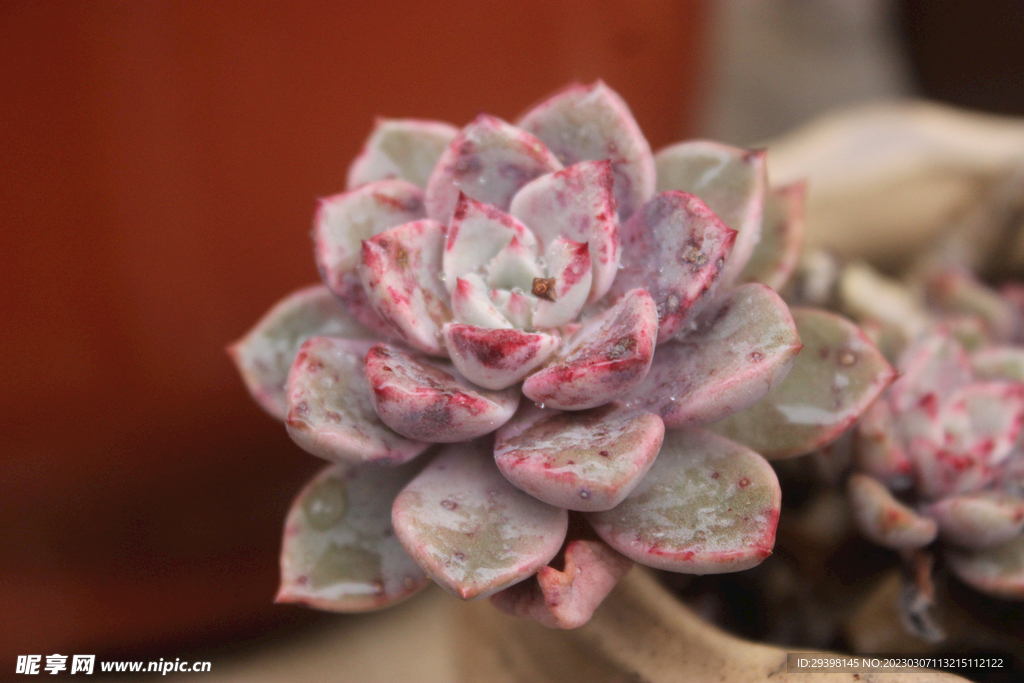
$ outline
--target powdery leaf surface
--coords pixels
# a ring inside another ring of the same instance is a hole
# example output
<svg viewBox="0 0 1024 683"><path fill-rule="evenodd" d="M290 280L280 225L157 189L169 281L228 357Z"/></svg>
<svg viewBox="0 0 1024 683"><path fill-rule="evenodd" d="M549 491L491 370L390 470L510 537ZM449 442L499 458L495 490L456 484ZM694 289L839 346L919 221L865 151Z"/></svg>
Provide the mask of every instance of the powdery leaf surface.
<svg viewBox="0 0 1024 683"><path fill-rule="evenodd" d="M633 490L650 468L658 454L664 437L664 424L658 416L613 403L585 411L561 412L541 409L533 405L524 406L515 417L498 431L495 444L495 461L505 477L520 489L547 503L572 510L587 511L607 510L617 505Z"/></svg>
<svg viewBox="0 0 1024 683"><path fill-rule="evenodd" d="M281 558L281 583L276 602L305 604L315 608L341 612L360 612L391 606L413 595L428 584L428 578L401 546L391 526L391 501L418 470L417 463L394 468L354 467L350 465L333 465L323 470L306 486L293 503L286 520Z"/></svg>
<svg viewBox="0 0 1024 683"><path fill-rule="evenodd" d="M448 443L470 440L493 431L509 420L515 412L519 401L519 392L515 389L492 391L476 387L456 373L451 364L440 360L418 357L386 344L377 344L366 354L366 379L369 384L374 407L383 422L400 434L412 439L434 443Z"/></svg>
<svg viewBox="0 0 1024 683"><path fill-rule="evenodd" d="M550 407L565 410L580 410L598 406L622 396L642 382L648 371L653 357L657 327L657 314L653 299L645 290L637 289L627 293L613 306L586 323L564 347L568 347L553 362L527 378L523 385L523 393L532 400Z"/></svg>
<svg viewBox="0 0 1024 683"><path fill-rule="evenodd" d="M595 610L632 566L632 562L599 541L587 540L573 540L566 546L564 570L560 571L551 566L542 567L536 577L512 586L491 596L491 603L500 610L513 616L533 619L550 628L573 629L588 623Z"/></svg>
<svg viewBox="0 0 1024 683"><path fill-rule="evenodd" d="M453 126L444 122L412 119L378 119L374 128L363 149L351 165L348 172L347 187L351 189L373 181L391 178L403 179L421 188L425 188L430 175L442 153L459 131Z"/></svg>
<svg viewBox="0 0 1024 683"><path fill-rule="evenodd" d="M674 342L658 345L650 371L643 382L623 399L630 405L640 407L661 415L667 427L673 428L712 422L748 407L766 395L782 381L801 347L794 322L785 303L766 285L753 283L737 287L697 319L695 328Z"/></svg>
<svg viewBox="0 0 1024 683"><path fill-rule="evenodd" d="M536 238L520 221L494 207L471 199L460 193L447 233L443 256L443 269L445 285L450 292L456 288L457 279L472 272L485 277L484 268L515 240L514 248L529 260L535 262L538 254ZM525 284L529 286L533 282L531 277Z"/></svg>
<svg viewBox="0 0 1024 683"><path fill-rule="evenodd" d="M516 384L549 359L561 343L559 335L540 332L530 333L514 329L490 329L482 327L448 323L443 328L445 343L456 369L470 381L484 388L496 390L508 388Z"/></svg>
<svg viewBox="0 0 1024 683"><path fill-rule="evenodd" d="M359 267L359 275L370 303L381 318L389 324L408 343L416 349L432 355L447 356L441 342L441 326L452 318L447 303L448 295L440 278L445 231L445 226L431 220L422 220L397 226L363 242Z"/></svg>
<svg viewBox="0 0 1024 683"><path fill-rule="evenodd" d="M561 169L562 165L551 151L538 139L529 133L492 116L482 114L460 131L442 154L428 181L426 192L427 216L446 224L451 219L460 191L469 197L507 212L514 194L527 183L540 176Z"/></svg>
<svg viewBox="0 0 1024 683"><path fill-rule="evenodd" d="M650 146L626 104L620 96L602 82L598 81L590 85L572 85L533 108L521 118L518 125L541 139L566 167L587 160L609 160L615 177L614 188L619 214L623 219L627 218L654 194L655 180L655 166Z"/></svg>
<svg viewBox="0 0 1024 683"><path fill-rule="evenodd" d="M310 338L316 336L328 336L355 339L369 339L373 333L356 320L328 289L320 284L294 291L274 305L243 338L228 347L227 351L235 363L251 395L264 410L277 419L286 420L288 410L285 388L288 373L301 345Z"/></svg>
<svg viewBox="0 0 1024 683"><path fill-rule="evenodd" d="M1007 600L1024 600L1024 535L1019 535L1010 542L991 549L973 552L967 551L948 550L945 555L946 563L956 576L969 585L985 593Z"/></svg>
<svg viewBox="0 0 1024 683"><path fill-rule="evenodd" d="M771 554L781 503L781 489L772 467L762 457L740 445L700 429L668 430L660 453L649 473L623 502L612 510L587 514L588 519L598 535L613 548L632 560L658 569L693 574L721 573L744 570L757 565Z"/></svg>
<svg viewBox="0 0 1024 683"><path fill-rule="evenodd" d="M796 267L803 244L806 189L805 182L798 182L779 188L771 189L766 193L761 237L738 280L742 282L760 282L778 291L786 284Z"/></svg>
<svg viewBox="0 0 1024 683"><path fill-rule="evenodd" d="M866 409L893 380L896 372L861 330L845 318L819 310L795 308L791 310L803 348L797 356L789 373L777 388L752 406L721 421L709 425L709 429L748 446L768 459L792 457L813 451L831 442L849 428Z"/></svg>
<svg viewBox="0 0 1024 683"><path fill-rule="evenodd" d="M709 299L709 295L730 257L736 233L728 227L696 196L680 192L665 192L656 196L632 216L620 229L621 247L621 269L610 290L613 294L620 295L634 288L644 287L656 301L659 320L658 342L665 342L685 327Z"/></svg>
<svg viewBox="0 0 1024 683"><path fill-rule="evenodd" d="M487 441L448 445L395 499L392 511L394 528L404 548L433 579L448 591L464 599L486 597L533 575L557 554L565 537L568 525L568 511L550 506L518 490L503 477L495 465Z"/></svg>
<svg viewBox="0 0 1024 683"><path fill-rule="evenodd" d="M588 301L596 301L608 291L617 273L619 261L619 245L617 207L613 192L614 177L609 160L580 162L560 171L539 177L522 188L512 199L510 213L526 224L537 237L543 247L560 238L588 244L593 268L593 279Z"/></svg>
<svg viewBox="0 0 1024 683"><path fill-rule="evenodd" d="M377 315L368 302L357 271L362 241L391 228L425 217L424 194L421 189L403 180L392 179L373 182L351 191L321 199L314 220L313 234L315 259L323 281L346 305L353 315L375 331L392 333Z"/></svg>
<svg viewBox="0 0 1024 683"><path fill-rule="evenodd" d="M762 212L767 183L764 150L748 150L709 141L690 141L676 144L659 151L655 156L657 172L657 191L678 190L696 195L728 226L738 232L732 255L722 275L722 280L727 286L736 282L753 253L761 235Z"/></svg>
<svg viewBox="0 0 1024 683"><path fill-rule="evenodd" d="M895 499L886 486L863 474L853 474L848 481L848 495L854 521L863 535L875 543L895 550L908 551L926 546L935 540L938 529L935 520L918 514L913 510Z"/></svg>
<svg viewBox="0 0 1024 683"><path fill-rule="evenodd" d="M303 449L322 458L338 462L383 462L389 464L398 464L407 461L424 451L430 444L407 439L396 433L383 423L374 409L371 391L364 375L365 357L373 342L314 337L302 345L288 378L287 387L288 413L286 422L289 435Z"/></svg>
<svg viewBox="0 0 1024 683"><path fill-rule="evenodd" d="M947 497L925 508L924 512L938 522L940 533L943 539L961 548L980 550L1005 544L1024 531L1024 500L1017 497L995 492L983 492Z"/></svg>

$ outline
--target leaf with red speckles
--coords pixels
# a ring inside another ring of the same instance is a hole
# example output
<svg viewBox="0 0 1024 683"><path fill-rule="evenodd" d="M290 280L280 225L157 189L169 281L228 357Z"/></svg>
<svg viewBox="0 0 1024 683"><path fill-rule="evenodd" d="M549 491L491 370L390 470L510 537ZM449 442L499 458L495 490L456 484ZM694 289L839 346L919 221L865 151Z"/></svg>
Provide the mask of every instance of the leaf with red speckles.
<svg viewBox="0 0 1024 683"><path fill-rule="evenodd" d="M695 196L680 192L665 192L656 196L632 216L620 229L621 245L621 270L610 291L617 296L636 287L646 288L656 302L659 319L658 342L665 342L685 327L710 299L710 294L729 258L736 233L719 220L702 201Z"/></svg>
<svg viewBox="0 0 1024 683"><path fill-rule="evenodd" d="M933 542L937 535L938 527L934 520L919 514L896 499L885 486L872 478L862 474L854 474L849 478L847 492L854 521L863 535L875 543L895 550L908 551L923 547Z"/></svg>
<svg viewBox="0 0 1024 683"><path fill-rule="evenodd" d="M445 231L445 226L431 220L422 220L404 224L385 231L363 242L359 265L359 275L368 300L380 317L390 325L405 341L418 350L437 356L447 355L441 343L441 326L452 318L447 305L448 295L440 279Z"/></svg>
<svg viewBox="0 0 1024 683"><path fill-rule="evenodd" d="M560 345L559 335L540 332L530 333L514 329L490 329L482 327L449 323L442 328L446 345L456 369L470 381L482 387L495 390L508 388L516 384L549 359Z"/></svg>
<svg viewBox="0 0 1024 683"><path fill-rule="evenodd" d="M632 560L658 569L693 574L721 573L744 570L757 565L771 554L781 503L781 489L772 467L761 456L738 444L700 429L667 430L661 452L647 476L621 504L608 511L588 514L587 518L599 536L613 548Z"/></svg>
<svg viewBox="0 0 1024 683"><path fill-rule="evenodd" d="M771 189L766 193L761 238L739 277L740 282L760 282L778 291L786 284L796 267L803 243L806 184L802 181L787 186Z"/></svg>
<svg viewBox="0 0 1024 683"><path fill-rule="evenodd" d="M887 396L895 412L901 414L918 407L928 400L938 403L939 399L968 384L972 379L972 371L969 358L963 348L952 336L935 331L923 337L908 348L899 359L900 376L894 382Z"/></svg>
<svg viewBox="0 0 1024 683"><path fill-rule="evenodd" d="M448 591L464 599L486 597L531 576L554 558L563 543L568 525L568 511L550 506L518 490L502 477L494 463L488 441L448 445L396 498L392 510L392 520L397 535L403 546L428 575Z"/></svg>
<svg viewBox="0 0 1024 683"><path fill-rule="evenodd" d="M502 211L508 211L512 198L519 189L537 177L561 169L562 165L551 151L538 139L529 133L493 116L482 114L460 131L444 151L430 176L426 191L427 216L447 224L452 217L460 192L475 200L491 205Z"/></svg>
<svg viewBox="0 0 1024 683"><path fill-rule="evenodd" d="M391 526L391 502L420 468L419 462L394 468L358 467L336 464L323 469L302 491L294 501L286 519L281 557L281 584L275 601L281 603L300 603L319 609L341 612L362 612L391 606L415 594L429 583L428 578L401 546Z"/></svg>
<svg viewBox="0 0 1024 683"><path fill-rule="evenodd" d="M625 394L642 382L651 365L657 332L657 314L654 301L644 289L636 289L627 293L613 306L586 323L569 341L554 362L527 378L523 386L523 393L532 400L550 407L565 410L582 410L607 403Z"/></svg>
<svg viewBox="0 0 1024 683"><path fill-rule="evenodd" d="M449 443L469 440L492 432L510 419L518 407L519 393L516 389L493 391L478 388L456 374L451 364L435 359L411 355L385 343L373 347L366 356L366 377L371 389L374 407L383 422L400 434L411 439L436 443Z"/></svg>
<svg viewBox="0 0 1024 683"><path fill-rule="evenodd" d="M941 429L932 443L924 443L910 449L910 456L916 467L918 489L929 498L974 491L993 483L998 475L998 467L1010 454L1020 434L1024 417L1024 385L1010 382L977 382L966 386L941 399L938 417L938 423Z"/></svg>
<svg viewBox="0 0 1024 683"><path fill-rule="evenodd" d="M797 356L790 372L778 387L752 406L721 421L708 425L709 429L748 446L768 459L781 459L808 453L828 444L845 432L892 381L896 372L875 346L857 326L840 316L819 310L795 308L791 310L803 348Z"/></svg>
<svg viewBox="0 0 1024 683"><path fill-rule="evenodd" d="M348 172L347 187L351 189L376 180L396 178L405 180L425 189L431 172L441 155L459 131L453 126L444 122L412 119L378 119L374 129L361 152L351 165Z"/></svg>
<svg viewBox="0 0 1024 683"><path fill-rule="evenodd" d="M512 586L491 596L491 603L501 611L514 616L532 619L550 628L575 629L587 623L595 610L632 566L632 562L598 540L573 540L566 545L564 570L560 571L551 566L542 567L536 577Z"/></svg>
<svg viewBox="0 0 1024 683"><path fill-rule="evenodd" d="M281 420L286 420L288 410L285 388L288 372L302 344L311 337L320 335L356 339L369 339L373 334L356 320L327 288L321 285L314 285L293 292L273 306L243 338L228 347L227 351L235 363L252 397L269 414Z"/></svg>
<svg viewBox="0 0 1024 683"><path fill-rule="evenodd" d="M913 466L902 443L889 402L884 397L872 403L857 422L854 455L856 467L894 490L905 490L913 485Z"/></svg>
<svg viewBox="0 0 1024 683"><path fill-rule="evenodd" d="M357 272L362 241L391 228L425 217L424 194L421 189L403 180L391 179L370 183L355 190L321 199L314 220L313 234L316 263L324 282L346 305L357 318L376 332L390 336L394 333L379 317L368 302Z"/></svg>
<svg viewBox="0 0 1024 683"><path fill-rule="evenodd" d="M556 506L579 511L603 511L616 506L633 490L650 468L658 454L665 432L663 421L656 415L612 403L590 410L566 413L541 409L533 405L524 406L515 417L497 432L495 447L495 459L500 470L515 486L539 499Z"/></svg>
<svg viewBox="0 0 1024 683"><path fill-rule="evenodd" d="M978 551L962 551L950 549L945 553L946 564L957 577L977 590L999 598L1011 600L1024 600L1024 535L1019 535L1008 543L989 549Z"/></svg>
<svg viewBox="0 0 1024 683"><path fill-rule="evenodd" d="M1024 499L1001 493L988 491L947 497L925 508L923 512L938 522L940 533L943 539L959 547L978 550L995 547L1007 543L1024 531Z"/></svg>
<svg viewBox="0 0 1024 683"><path fill-rule="evenodd" d="M655 156L657 172L657 191L676 190L696 195L728 226L737 232L735 245L721 277L725 287L736 282L753 253L761 235L762 214L767 182L764 150L748 150L708 141L690 141L673 145L658 152Z"/></svg>
<svg viewBox="0 0 1024 683"><path fill-rule="evenodd" d="M396 464L408 461L429 447L428 443L408 440L390 429L381 421L374 409L371 391L364 375L365 357L373 342L314 337L302 346L289 373L287 385L288 414L287 425L289 435L303 449L322 458L338 462L379 462Z"/></svg>
<svg viewBox="0 0 1024 683"><path fill-rule="evenodd" d="M520 119L518 125L543 140L563 164L570 165L589 160L610 160L614 179L614 190L620 218L626 219L654 194L655 166L650 147L627 105L618 94L602 82L598 81L590 85L571 85L533 108Z"/></svg>
<svg viewBox="0 0 1024 683"><path fill-rule="evenodd" d="M801 346L793 320L786 305L773 290L764 285L753 283L737 287L697 318L695 328L675 342L658 345L651 369L644 381L623 399L627 403L660 414L669 428L709 423L749 407L779 385L788 372Z"/></svg>
<svg viewBox="0 0 1024 683"><path fill-rule="evenodd" d="M618 272L619 246L617 207L613 192L614 177L609 160L580 162L560 171L539 177L522 188L512 199L510 213L527 225L544 247L559 237L578 242L588 243L593 270L593 279L588 299L589 303L598 300L607 292Z"/></svg>
<svg viewBox="0 0 1024 683"><path fill-rule="evenodd" d="M587 244L558 238L549 244L545 252L545 259L549 280L539 283L535 280L531 292L539 298L532 320L535 328L555 328L575 320L584 306L591 289L592 275L590 251Z"/></svg>

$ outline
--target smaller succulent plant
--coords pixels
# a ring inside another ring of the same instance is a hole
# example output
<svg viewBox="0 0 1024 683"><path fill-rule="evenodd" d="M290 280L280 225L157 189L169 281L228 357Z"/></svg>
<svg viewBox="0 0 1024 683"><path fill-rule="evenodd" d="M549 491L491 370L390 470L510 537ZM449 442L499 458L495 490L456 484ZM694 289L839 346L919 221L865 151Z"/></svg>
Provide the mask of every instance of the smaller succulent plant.
<svg viewBox="0 0 1024 683"><path fill-rule="evenodd" d="M773 545L782 492L767 458L788 457L820 448L848 428L893 377L892 369L863 333L838 315L811 309L790 310L777 293L797 264L803 186L767 190L764 153L699 140L680 143L653 154L623 100L603 83L571 86L527 112L515 126L484 114L460 130L439 122L381 120L349 171L347 191L322 200L314 222L315 257L325 284L298 291L278 304L231 351L252 394L303 449L333 462L299 496L286 521L279 599L342 611L374 609L405 599L432 580L463 599L488 597L503 610L565 629L583 624L633 562L677 572L707 573L743 570L767 558Z"/></svg>

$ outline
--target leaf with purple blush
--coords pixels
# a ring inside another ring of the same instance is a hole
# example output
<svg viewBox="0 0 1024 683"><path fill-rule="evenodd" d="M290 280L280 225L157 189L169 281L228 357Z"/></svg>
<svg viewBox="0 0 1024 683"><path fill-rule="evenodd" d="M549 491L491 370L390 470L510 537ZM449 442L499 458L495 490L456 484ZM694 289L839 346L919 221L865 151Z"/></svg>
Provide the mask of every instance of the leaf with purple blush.
<svg viewBox="0 0 1024 683"><path fill-rule="evenodd" d="M429 576L451 593L466 600L486 597L531 576L553 559L563 543L568 525L568 511L550 506L518 490L503 478L494 463L489 442L450 444L396 497L392 510L392 520L397 535L403 546Z"/></svg>
<svg viewBox="0 0 1024 683"><path fill-rule="evenodd" d="M667 430L661 452L647 476L621 504L608 511L588 514L587 518L599 536L613 548L632 560L658 569L693 574L723 573L743 570L757 565L771 554L781 503L781 489L772 467L761 456L738 444L700 429Z"/></svg>
<svg viewBox="0 0 1024 683"><path fill-rule="evenodd" d="M786 305L773 290L764 285L753 283L734 288L728 295L698 317L694 329L679 337L678 341L657 346L651 369L643 383L622 399L627 403L660 414L669 428L703 424L721 419L750 406L774 389L786 376L801 346L793 320Z"/></svg>
<svg viewBox="0 0 1024 683"><path fill-rule="evenodd" d="M759 282L779 291L785 286L796 267L803 243L806 183L798 182L779 188L773 188L766 193L761 238L739 277L739 282Z"/></svg>
<svg viewBox="0 0 1024 683"><path fill-rule="evenodd" d="M1024 501L1018 497L991 491L986 491L946 497L926 507L923 512L938 522L940 534L944 540L958 547L977 550L1003 545L1024 531Z"/></svg>
<svg viewBox="0 0 1024 683"><path fill-rule="evenodd" d="M763 207L767 182L764 150L748 150L709 141L690 141L676 144L662 150L655 155L657 174L657 191L677 190L697 195L729 227L737 231L736 242L722 276L722 281L726 287L736 282L753 253L760 238Z"/></svg>
<svg viewBox="0 0 1024 683"><path fill-rule="evenodd" d="M361 152L351 165L348 172L347 187L351 189L376 180L395 178L406 180L421 188L425 188L430 175L442 153L459 131L453 126L444 122L412 119L382 119L377 120L374 129Z"/></svg>
<svg viewBox="0 0 1024 683"><path fill-rule="evenodd" d="M369 301L379 316L391 326L405 341L418 350L437 356L447 355L441 343L441 326L452 318L447 305L448 294L440 280L445 227L436 221L422 220L397 226L363 242L359 267L359 275Z"/></svg>
<svg viewBox="0 0 1024 683"><path fill-rule="evenodd" d="M373 347L366 356L366 379L370 387L374 407L383 422L400 434L412 439L434 443L448 443L470 440L491 432L509 420L515 412L519 402L519 392L515 389L500 391L480 389L458 375L450 363L436 359L412 355L385 343Z"/></svg>
<svg viewBox="0 0 1024 683"><path fill-rule="evenodd" d="M601 542L594 540L573 540L566 545L564 567L561 571L549 565L541 568L536 577L509 587L491 596L491 603L501 611L514 616L532 619L550 628L575 629L587 623L595 610L623 576L629 571L633 563Z"/></svg>
<svg viewBox="0 0 1024 683"><path fill-rule="evenodd" d="M531 134L495 117L482 114L460 131L442 154L429 179L426 191L427 217L446 223L452 218L460 192L473 199L507 212L512 198L519 189L535 178L562 168L562 164L542 142Z"/></svg>
<svg viewBox="0 0 1024 683"><path fill-rule="evenodd" d="M323 469L302 491L294 501L286 519L281 557L281 584L275 601L281 603L300 603L319 609L341 612L362 612L391 606L415 594L429 583L429 579L401 546L391 526L391 502L420 468L419 462L394 468L357 467L336 464Z"/></svg>
<svg viewBox="0 0 1024 683"><path fill-rule="evenodd" d="M561 340L557 333L534 332L530 333L515 329L490 329L476 326L447 323L443 329L446 345L455 368L470 381L482 387L495 390L508 388L516 384L548 360L557 349Z"/></svg>
<svg viewBox="0 0 1024 683"><path fill-rule="evenodd" d="M981 592L1000 598L1010 600L1024 600L1024 535L1018 535L1008 543L989 549L978 551L962 551L950 549L945 553L946 564L959 579Z"/></svg>
<svg viewBox="0 0 1024 683"><path fill-rule="evenodd" d="M351 191L321 199L315 216L313 232L315 260L323 281L359 320L376 332L390 336L394 333L378 316L368 301L357 272L362 242L388 229L425 217L424 195L421 189L403 180L392 179L373 182Z"/></svg>
<svg viewBox="0 0 1024 683"><path fill-rule="evenodd" d="M627 105L618 94L602 82L598 81L590 85L571 85L533 108L520 119L518 125L543 140L565 166L588 160L610 160L615 179L614 188L620 218L626 219L655 193L655 166L650 147Z"/></svg>
<svg viewBox="0 0 1024 683"><path fill-rule="evenodd" d="M564 349L553 362L526 379L522 392L533 401L558 409L579 410L595 407L614 400L630 391L642 382L651 365L657 332L657 315L653 299L644 289L637 289L626 293L615 305L589 321L564 345Z"/></svg>
<svg viewBox="0 0 1024 683"><path fill-rule="evenodd" d="M609 289L618 272L619 258L619 242L617 208L613 192L614 177L609 160L580 162L560 171L539 177L522 188L511 201L510 213L528 226L544 247L559 238L588 243L593 270L593 278L588 303L600 299Z"/></svg>
<svg viewBox="0 0 1024 683"><path fill-rule="evenodd" d="M618 505L636 486L651 467L661 447L665 430L662 420L656 415L626 408L620 404L613 403L584 411L563 413L526 405L498 431L495 444L495 459L500 470L515 486L539 499L556 506L579 511L603 511Z"/></svg>
<svg viewBox="0 0 1024 683"><path fill-rule="evenodd" d="M367 339L373 336L372 332L359 323L324 285L314 285L293 292L273 306L245 336L228 347L227 351L235 363L247 388L254 399L267 413L282 421L286 419L288 410L285 388L288 372L302 344L313 336L328 336L355 339Z"/></svg>
<svg viewBox="0 0 1024 683"><path fill-rule="evenodd" d="M874 543L899 551L909 551L924 547L936 539L938 527L934 520L919 514L896 499L886 487L871 477L861 474L854 474L849 478L847 488L848 498L854 521L862 534Z"/></svg>
<svg viewBox="0 0 1024 683"><path fill-rule="evenodd" d="M328 460L353 463L376 462L399 464L407 461L424 451L430 444L406 439L393 431L382 422L374 409L371 391L364 375L365 357L373 342L314 337L302 346L289 373L287 385L288 414L286 423L289 435L304 450Z"/></svg>
<svg viewBox="0 0 1024 683"><path fill-rule="evenodd" d="M708 427L713 431L748 446L768 459L781 459L805 454L827 445L847 430L892 381L896 373L877 348L856 325L840 316L820 310L793 308L791 312L803 347L788 374L778 387L752 406Z"/></svg>
<svg viewBox="0 0 1024 683"><path fill-rule="evenodd" d="M621 269L610 290L613 295L620 295L634 288L645 288L655 300L659 319L658 342L665 342L685 327L710 299L710 294L728 260L736 233L719 220L703 202L695 196L680 192L665 192L654 197L621 226Z"/></svg>

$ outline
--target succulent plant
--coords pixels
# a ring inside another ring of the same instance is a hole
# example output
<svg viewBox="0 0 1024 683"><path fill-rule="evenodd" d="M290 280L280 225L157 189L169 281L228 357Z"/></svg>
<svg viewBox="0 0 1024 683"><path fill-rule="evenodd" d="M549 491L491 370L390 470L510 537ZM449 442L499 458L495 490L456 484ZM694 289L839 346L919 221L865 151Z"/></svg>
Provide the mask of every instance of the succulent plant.
<svg viewBox="0 0 1024 683"><path fill-rule="evenodd" d="M782 493L768 458L792 457L821 447L845 431L893 378L892 368L862 331L838 315L810 308L791 311L773 289L782 287L795 267L801 232L802 185L768 190L764 154L707 141L682 142L653 155L627 105L601 82L570 86L527 112L515 125L484 114L463 128L419 120L380 120L348 174L348 190L322 200L314 221L315 256L324 282L286 297L230 350L251 393L304 450L333 462L300 493L286 521L279 600L346 612L384 607L410 596L432 580L464 600L491 596L496 607L561 629L582 625L633 562L680 573L734 572L756 565L771 553Z"/></svg>

